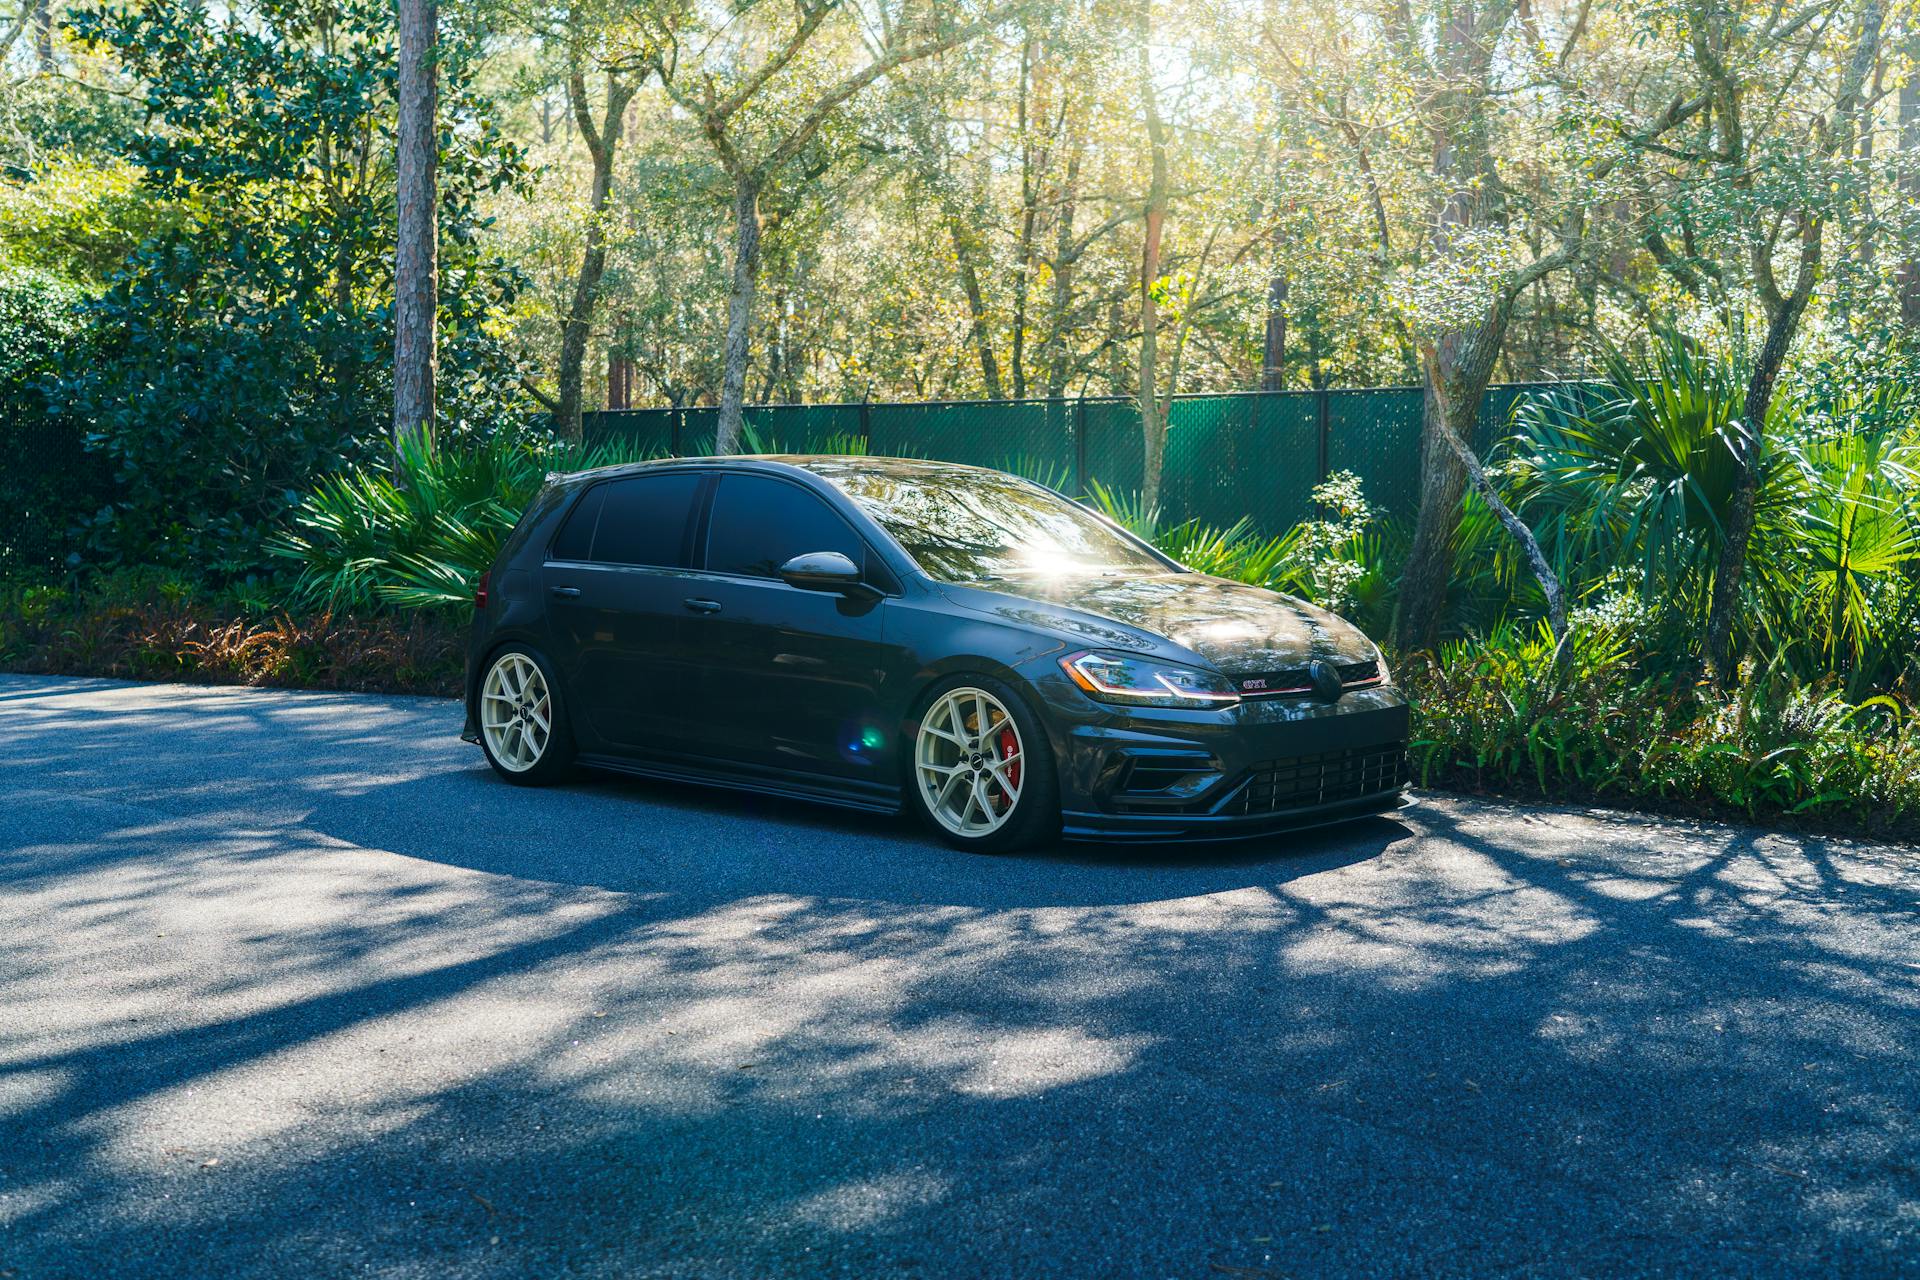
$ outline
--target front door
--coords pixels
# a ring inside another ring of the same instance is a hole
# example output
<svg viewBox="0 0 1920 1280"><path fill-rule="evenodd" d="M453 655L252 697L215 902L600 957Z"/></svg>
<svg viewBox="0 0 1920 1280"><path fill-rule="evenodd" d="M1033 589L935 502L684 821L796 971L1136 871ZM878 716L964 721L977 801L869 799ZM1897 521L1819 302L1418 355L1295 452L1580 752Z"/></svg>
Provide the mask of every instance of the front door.
<svg viewBox="0 0 1920 1280"><path fill-rule="evenodd" d="M882 713L888 682L903 678L884 638L889 599L859 599L789 586L777 577L778 566L804 552L837 551L866 567L870 552L859 534L819 496L799 483L760 474L722 474L713 497L704 560L696 594L708 607L689 615L687 637L707 665L703 695L712 712L705 750L727 762L778 774L810 774L893 787L888 737L895 729Z"/></svg>

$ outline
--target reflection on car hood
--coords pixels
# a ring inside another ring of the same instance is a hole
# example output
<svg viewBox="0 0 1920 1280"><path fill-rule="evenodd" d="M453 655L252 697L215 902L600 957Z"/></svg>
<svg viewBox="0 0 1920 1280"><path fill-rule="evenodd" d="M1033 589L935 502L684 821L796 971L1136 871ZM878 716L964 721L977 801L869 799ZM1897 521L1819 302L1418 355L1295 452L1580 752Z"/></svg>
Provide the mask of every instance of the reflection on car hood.
<svg viewBox="0 0 1920 1280"><path fill-rule="evenodd" d="M1194 572L1115 576L1069 576L1002 579L976 584L976 590L1057 607L1053 609L1000 608L994 611L1076 636L1090 646L1139 648L1139 642L1120 631L1098 626L1101 618L1162 637L1202 657L1227 674L1257 673L1300 666L1316 658L1345 663L1372 660L1375 648L1359 629L1328 611L1294 597Z"/></svg>

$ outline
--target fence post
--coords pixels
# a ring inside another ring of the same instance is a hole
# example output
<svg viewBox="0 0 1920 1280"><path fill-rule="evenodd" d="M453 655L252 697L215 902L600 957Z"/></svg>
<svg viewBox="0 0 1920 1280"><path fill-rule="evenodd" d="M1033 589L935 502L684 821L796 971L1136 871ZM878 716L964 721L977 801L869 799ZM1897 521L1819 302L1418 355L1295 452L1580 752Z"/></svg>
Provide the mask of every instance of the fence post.
<svg viewBox="0 0 1920 1280"><path fill-rule="evenodd" d="M673 409L670 419L670 456L681 456L683 447L683 432L684 408L677 406Z"/></svg>
<svg viewBox="0 0 1920 1280"><path fill-rule="evenodd" d="M1073 433L1074 443L1074 477L1080 496L1085 496L1089 491L1088 477L1086 473L1086 405L1084 389L1076 404L1076 419Z"/></svg>
<svg viewBox="0 0 1920 1280"><path fill-rule="evenodd" d="M865 443L865 447L869 454L878 454L873 442L871 430L870 391L863 394L863 398L860 404L859 419L860 435Z"/></svg>
<svg viewBox="0 0 1920 1280"><path fill-rule="evenodd" d="M1318 441L1317 456L1317 483L1324 483L1328 477L1330 457L1330 396L1328 386L1322 385L1316 390L1317 432Z"/></svg>

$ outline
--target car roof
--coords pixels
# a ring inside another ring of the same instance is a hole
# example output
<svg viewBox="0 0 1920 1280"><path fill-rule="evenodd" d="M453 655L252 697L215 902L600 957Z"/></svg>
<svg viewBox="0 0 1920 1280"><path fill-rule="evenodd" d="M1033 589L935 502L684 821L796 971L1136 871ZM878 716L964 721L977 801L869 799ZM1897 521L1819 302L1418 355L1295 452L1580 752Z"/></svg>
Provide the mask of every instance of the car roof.
<svg viewBox="0 0 1920 1280"><path fill-rule="evenodd" d="M557 473L549 478L555 483L572 484L594 479L643 473L656 468L691 466L731 469L773 471L789 469L820 475L851 470L903 479L1005 474L992 469L929 459L865 455L821 454L761 454L663 458L640 462L614 464L570 473Z"/></svg>

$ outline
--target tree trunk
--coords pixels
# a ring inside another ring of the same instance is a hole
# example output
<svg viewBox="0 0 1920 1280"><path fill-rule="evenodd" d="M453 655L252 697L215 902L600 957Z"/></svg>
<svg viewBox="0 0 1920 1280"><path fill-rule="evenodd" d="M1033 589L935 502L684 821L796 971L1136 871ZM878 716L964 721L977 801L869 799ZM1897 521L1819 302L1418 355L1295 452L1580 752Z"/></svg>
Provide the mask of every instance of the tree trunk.
<svg viewBox="0 0 1920 1280"><path fill-rule="evenodd" d="M1872 279L1877 259L1877 233L1879 221L1876 212L1873 190L1873 181L1876 144L1874 112L1868 111L1862 115L1862 127L1858 143L1858 179L1861 191L1859 213L1855 231L1854 250L1856 258L1864 267L1867 278ZM1878 103L1883 94L1884 59L1875 57L1873 83L1869 101Z"/></svg>
<svg viewBox="0 0 1920 1280"><path fill-rule="evenodd" d="M34 44L38 70L44 74L53 71L54 53L54 22L52 14L50 0L33 0Z"/></svg>
<svg viewBox="0 0 1920 1280"><path fill-rule="evenodd" d="M1903 203L1910 209L1920 202L1920 73L1913 68L1920 59L1920 29L1910 29L1905 38L1908 71L1898 92L1898 118L1897 145L1903 161L1897 186ZM1920 328L1920 257L1909 247L1895 274L1902 322L1910 328ZM1910 17L1906 19L1911 28L1916 20Z"/></svg>
<svg viewBox="0 0 1920 1280"><path fill-rule="evenodd" d="M1394 643L1402 652L1431 647L1438 635L1452 569L1452 544L1469 475L1449 441L1450 436L1471 449L1477 430L1479 408L1499 352L1505 329L1504 311L1498 308L1485 325L1471 332L1446 334L1437 342L1432 373L1426 380L1421 451L1420 499L1413 542L1404 567L1395 614Z"/></svg>
<svg viewBox="0 0 1920 1280"><path fill-rule="evenodd" d="M1265 328L1261 390L1271 392L1283 389L1287 319L1286 306L1289 290L1289 279L1283 272L1277 271L1269 278L1267 293L1267 315Z"/></svg>
<svg viewBox="0 0 1920 1280"><path fill-rule="evenodd" d="M1472 450L1480 403L1498 360L1510 317L1510 297L1495 300L1479 326L1443 333L1435 344L1434 376L1426 378L1421 455L1421 499L1395 614L1394 641L1403 652L1430 646L1437 637L1451 574L1451 550L1468 475L1449 442L1449 433ZM1433 217L1431 240L1436 259L1452 254L1458 234L1499 223L1499 187L1487 138L1485 87L1490 82L1493 46L1512 13L1511 0L1493 0L1482 13L1465 3L1450 11L1440 52L1443 87L1434 95L1431 168L1443 191Z"/></svg>
<svg viewBox="0 0 1920 1280"><path fill-rule="evenodd" d="M623 82L611 74L607 78L607 106L600 128L592 123L583 75L577 71L570 75L568 89L572 114L587 145L593 165L585 250L567 316L563 320L559 372L558 403L555 414L557 432L566 440L576 442L583 438L584 360L599 288L608 258L605 213L610 197L614 162L624 126L624 108L637 90L637 83Z"/></svg>
<svg viewBox="0 0 1920 1280"><path fill-rule="evenodd" d="M1046 397L1063 397L1071 371L1071 352L1068 345L1067 328L1073 304L1078 258L1075 242L1079 158L1076 150L1067 158L1063 185L1059 194L1055 230L1055 252L1052 264L1052 284L1047 334L1043 356L1046 368Z"/></svg>
<svg viewBox="0 0 1920 1280"><path fill-rule="evenodd" d="M960 214L949 212L949 226L964 295L968 303L970 320L970 339L976 350L986 395L988 399L998 400L1004 397L1000 371L987 315L984 295L975 261L978 243L963 224Z"/></svg>
<svg viewBox="0 0 1920 1280"><path fill-rule="evenodd" d="M1513 539L1520 544L1546 601L1549 626L1555 640L1559 657L1565 658L1569 626L1563 586L1530 527L1504 502L1486 474L1469 442L1452 428L1456 416L1435 348L1430 343L1421 348L1427 393L1438 402L1437 420L1441 425L1441 441L1480 496ZM1478 414L1458 415L1473 420Z"/></svg>
<svg viewBox="0 0 1920 1280"><path fill-rule="evenodd" d="M757 182L743 176L737 179L734 199L735 249L729 296L722 389L716 428L715 453L723 456L734 452L739 442L743 421L744 393L749 352L751 319L760 258L760 226Z"/></svg>
<svg viewBox="0 0 1920 1280"><path fill-rule="evenodd" d="M619 349L611 342L607 355L607 388L606 407L610 410L627 410L633 408L633 388L636 363L630 354Z"/></svg>
<svg viewBox="0 0 1920 1280"><path fill-rule="evenodd" d="M1802 209L1799 216L1800 252L1792 291L1782 295L1775 284L1772 263L1775 244L1768 240L1754 246L1755 271L1769 315L1768 331L1748 383L1743 411L1745 438L1741 441L1735 485L1714 580L1706 636L1707 658L1721 687L1730 688L1738 681L1733 649L1733 627L1739 610L1740 588L1754 524L1765 443L1765 426L1779 375L1812 292L1821 262L1825 218L1816 210ZM1852 55L1842 76L1825 136L1831 141L1829 155L1849 155L1856 132L1863 90L1878 53L1884 11L1877 0L1869 0L1862 13Z"/></svg>
<svg viewBox="0 0 1920 1280"><path fill-rule="evenodd" d="M1144 210L1143 250L1139 286L1141 313L1141 336L1138 397L1143 431L1143 479L1140 506L1149 520L1158 518L1167 428L1167 402L1159 390L1158 348L1159 322L1156 291L1161 275L1161 245L1169 199L1166 130L1158 109L1150 52L1150 0L1143 0L1137 12L1136 31L1139 47L1141 86L1151 158L1151 177Z"/></svg>
<svg viewBox="0 0 1920 1280"><path fill-rule="evenodd" d="M1142 290L1142 331L1139 364L1139 384L1138 401L1143 433L1143 473L1140 500L1141 511L1150 522L1156 520L1159 511L1167 429L1165 403L1158 390L1158 321L1157 308L1149 285ZM1148 247L1143 273L1157 267L1160 219L1150 214L1147 227Z"/></svg>
<svg viewBox="0 0 1920 1280"><path fill-rule="evenodd" d="M1754 526L1764 444L1764 427L1778 379L1807 300L1797 290L1771 318L1763 346L1748 383L1743 410L1745 436L1740 447L1740 464L1715 573L1705 645L1712 671L1722 688L1731 688L1737 677L1732 654L1733 626L1738 613L1740 585Z"/></svg>
<svg viewBox="0 0 1920 1280"><path fill-rule="evenodd" d="M1014 397L1026 397L1026 334L1036 217L1034 183L1035 159L1031 133L1031 101L1036 73L1034 60L1035 42L1029 29L1022 48L1020 89L1018 94L1016 127L1020 136L1022 216L1015 249L1010 347L1010 363Z"/></svg>
<svg viewBox="0 0 1920 1280"><path fill-rule="evenodd" d="M435 417L437 274L437 0L398 0L398 34L396 192L394 435L396 448L409 437L422 437L431 430Z"/></svg>

